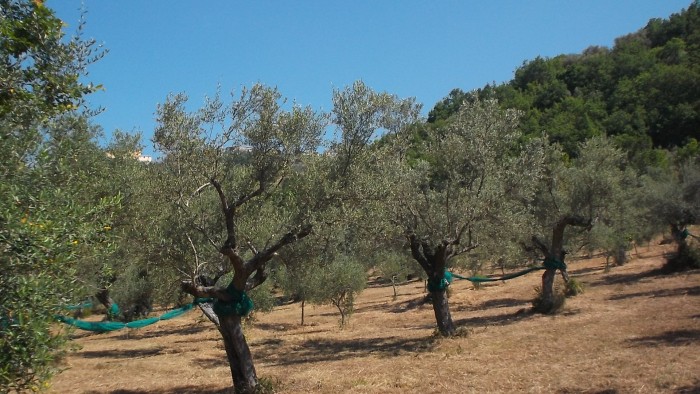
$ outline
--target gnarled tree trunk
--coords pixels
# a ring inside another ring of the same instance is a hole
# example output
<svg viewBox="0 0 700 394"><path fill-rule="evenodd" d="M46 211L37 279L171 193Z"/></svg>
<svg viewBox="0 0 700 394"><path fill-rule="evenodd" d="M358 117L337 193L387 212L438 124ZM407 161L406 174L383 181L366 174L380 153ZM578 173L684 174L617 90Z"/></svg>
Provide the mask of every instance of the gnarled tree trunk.
<svg viewBox="0 0 700 394"><path fill-rule="evenodd" d="M542 276L541 298L540 305L536 308L536 312L549 313L553 312L556 302L554 291L554 285L557 269L561 270L562 276L565 282L568 282L569 277L566 271L566 266L564 261L567 253L563 248L564 240L564 233L567 226L572 226L585 227L590 229L591 221L579 216L566 216L559 220L553 227L551 245L548 247L540 240L536 237L532 238L533 243L542 251L545 256L545 265L547 268Z"/></svg>
<svg viewBox="0 0 700 394"><path fill-rule="evenodd" d="M436 320L440 334L444 336L451 336L456 333L456 329L452 319L449 307L448 299L446 290L439 290L431 292L433 308L435 314Z"/></svg>
<svg viewBox="0 0 700 394"><path fill-rule="evenodd" d="M677 246L676 252L668 258L665 268L672 272L682 271L691 268L695 268L700 262L696 261L689 253L688 236L692 236L685 226L680 226L672 223L671 230L672 237Z"/></svg>
<svg viewBox="0 0 700 394"><path fill-rule="evenodd" d="M542 282L541 291L542 291L540 304L538 308L537 307L538 311L547 312L552 311L555 303L554 284L555 279L556 275L556 269L546 269L542 276Z"/></svg>
<svg viewBox="0 0 700 394"><path fill-rule="evenodd" d="M241 321L241 316L233 315L228 316L219 316L220 325L217 327L223 339L228 361L230 367L235 393L242 394L255 393L258 381L251 353L243 332Z"/></svg>
<svg viewBox="0 0 700 394"><path fill-rule="evenodd" d="M451 316L447 294L447 286L450 284L445 280L446 264L451 252L449 243L444 243L436 245L432 245L426 242L422 242L412 233L408 238L410 245L413 258L420 264L428 276L428 288L431 298L439 333L444 336L452 336L457 332Z"/></svg>

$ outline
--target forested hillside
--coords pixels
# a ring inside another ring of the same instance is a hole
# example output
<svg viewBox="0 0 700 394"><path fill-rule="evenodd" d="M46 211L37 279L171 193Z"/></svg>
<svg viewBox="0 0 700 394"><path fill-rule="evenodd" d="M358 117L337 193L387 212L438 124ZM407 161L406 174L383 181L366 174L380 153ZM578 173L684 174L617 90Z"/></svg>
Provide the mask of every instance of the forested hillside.
<svg viewBox="0 0 700 394"><path fill-rule="evenodd" d="M538 57L524 62L516 71L513 80L499 85L488 84L475 92L465 92L457 88L430 110L428 122L436 125L456 113L464 99L475 93L482 97L496 97L503 107L520 109L524 112L523 127L525 134L537 136L546 131L551 141L561 143L569 154L575 155L578 143L593 136L604 134L611 136L641 164L658 164L663 157L650 151L654 148L684 149L683 155L697 154L700 135L700 1L694 1L688 8L666 19L652 19L639 31L617 38L613 48L591 46L579 54L564 54L551 58Z"/></svg>

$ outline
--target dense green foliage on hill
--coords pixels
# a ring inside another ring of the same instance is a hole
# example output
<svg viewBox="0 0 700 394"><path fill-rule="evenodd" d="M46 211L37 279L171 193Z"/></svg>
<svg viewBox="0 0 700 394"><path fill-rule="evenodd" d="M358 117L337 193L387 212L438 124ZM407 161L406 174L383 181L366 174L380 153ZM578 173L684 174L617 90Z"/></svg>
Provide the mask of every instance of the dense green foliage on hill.
<svg viewBox="0 0 700 394"><path fill-rule="evenodd" d="M538 57L523 63L516 71L513 80L499 85L488 84L475 92L468 93L456 88L429 112L428 124L440 124L457 112L462 102L472 94L497 98L503 107L520 109L524 112L523 131L528 135L540 135L545 131L552 142L560 142L568 154L576 156L578 143L597 135L613 136L618 145L627 150L636 163L641 165L661 164L662 156L651 152L653 148L673 149L686 147L686 154L697 153L697 142L700 138L700 1L696 0L686 9L666 19L651 19L643 29L616 39L613 48L591 46L579 54L560 55L552 58Z"/></svg>

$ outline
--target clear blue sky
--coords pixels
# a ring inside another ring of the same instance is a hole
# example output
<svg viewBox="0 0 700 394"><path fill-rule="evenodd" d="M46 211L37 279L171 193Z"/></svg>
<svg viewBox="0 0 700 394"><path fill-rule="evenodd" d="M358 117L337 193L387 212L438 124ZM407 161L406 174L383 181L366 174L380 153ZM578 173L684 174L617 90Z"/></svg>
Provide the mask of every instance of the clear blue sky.
<svg viewBox="0 0 700 394"><path fill-rule="evenodd" d="M375 90L388 92L403 97L413 96L424 105L424 114L453 89L471 90L492 82L500 83L511 79L516 68L526 60L579 52L592 45L612 47L615 38L639 30L652 18L667 18L692 4L690 0L386 0L277 0L273 1L193 0L50 0L46 2L68 26L68 32L75 31L82 2L87 10L86 37L95 39L109 49L109 55L90 68L89 81L104 84L105 90L90 97L93 106L103 106L106 111L94 120L105 129L107 135L115 129L143 132L146 154L154 153L150 141L155 124L155 109L172 92L186 92L197 107L206 95L213 95L219 85L224 94L258 82L279 88L284 97L320 110L330 110L332 90L347 86L360 79Z"/></svg>

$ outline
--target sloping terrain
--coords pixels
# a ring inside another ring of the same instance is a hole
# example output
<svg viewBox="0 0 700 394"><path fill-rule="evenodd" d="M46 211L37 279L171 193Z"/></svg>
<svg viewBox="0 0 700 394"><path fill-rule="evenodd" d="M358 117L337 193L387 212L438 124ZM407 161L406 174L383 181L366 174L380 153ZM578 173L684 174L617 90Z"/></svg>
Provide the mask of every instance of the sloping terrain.
<svg viewBox="0 0 700 394"><path fill-rule="evenodd" d="M365 290L357 300L349 328L338 328L339 316L331 306L306 306L306 325L300 326L300 303L279 306L267 314L257 314L246 330L259 376L281 393L408 393L530 392L538 393L700 393L700 269L666 276L655 271L663 264L663 247L639 247L629 263L606 272L604 258L570 260L570 275L585 284L585 293L567 300L563 313L554 316L532 315L528 310L540 277L538 273L476 289L468 281L453 282L450 303L455 323L467 329L467 335L451 339L434 338L435 322L431 306L423 303L424 283L415 281L400 286L398 299L392 300L392 287L373 286ZM50 393L224 393L231 384L223 345L215 328L197 310L184 316L140 329L101 334L76 332L74 342L80 348L65 359L65 371L53 380Z"/></svg>

